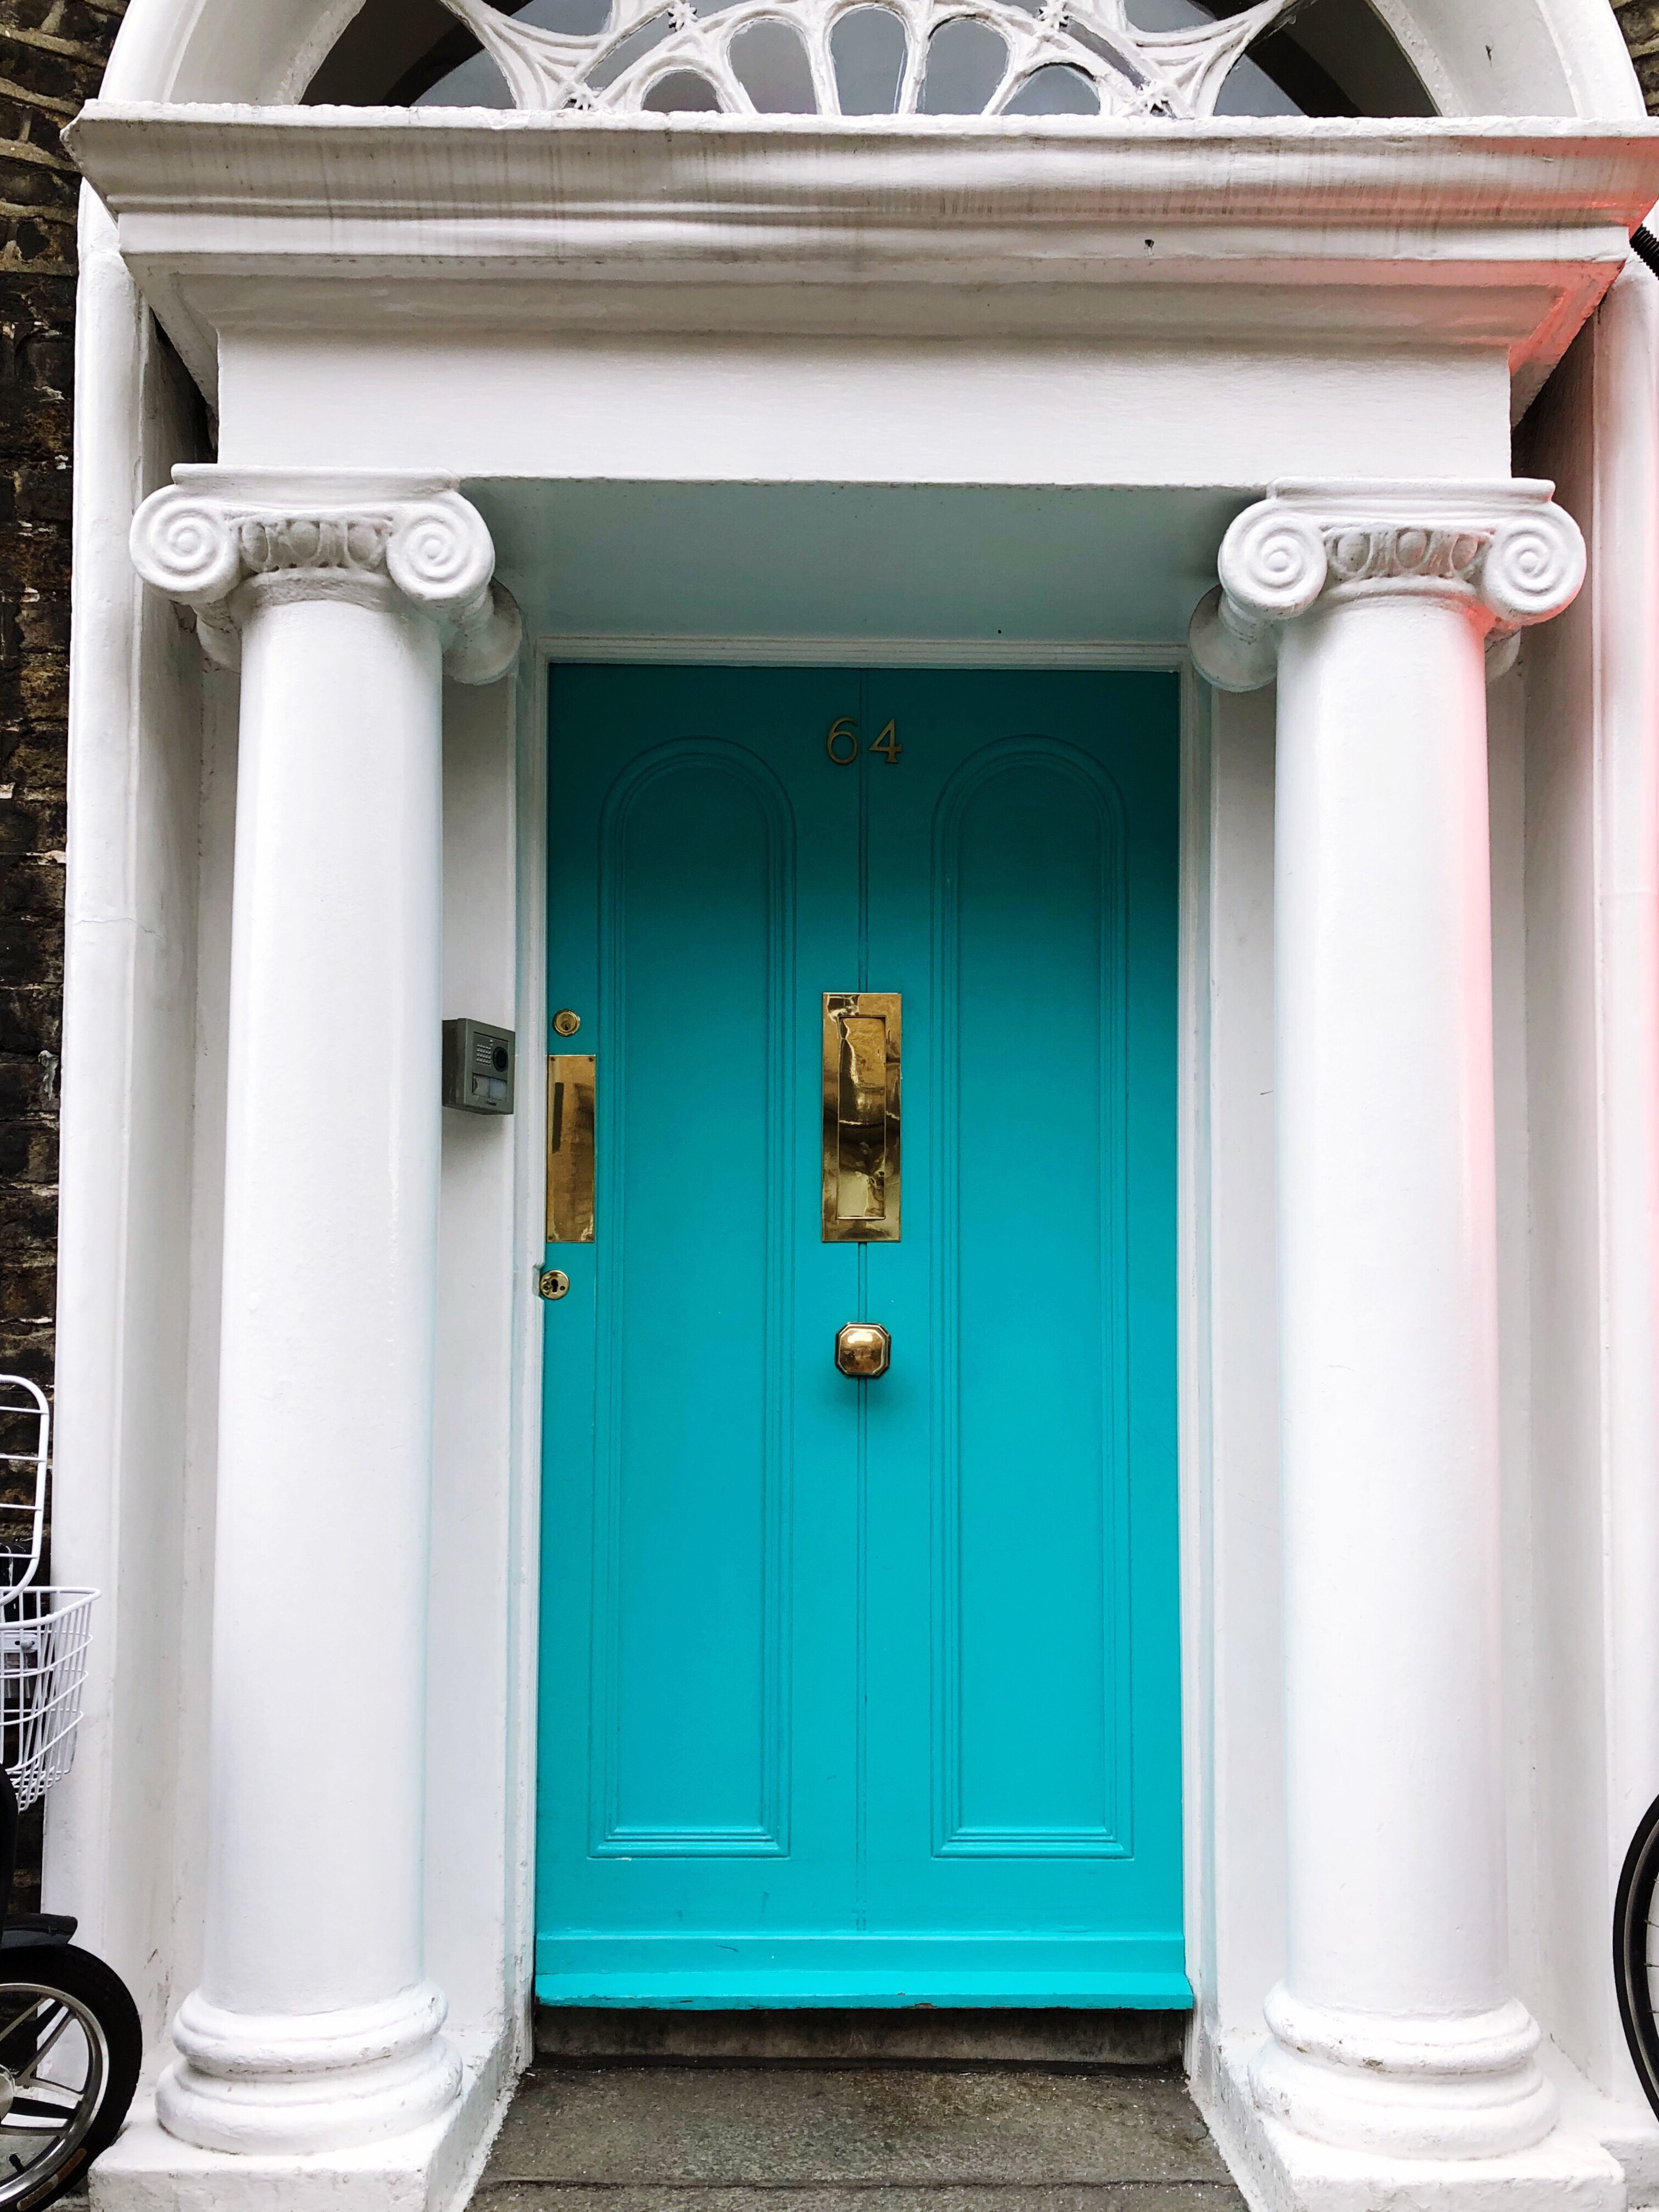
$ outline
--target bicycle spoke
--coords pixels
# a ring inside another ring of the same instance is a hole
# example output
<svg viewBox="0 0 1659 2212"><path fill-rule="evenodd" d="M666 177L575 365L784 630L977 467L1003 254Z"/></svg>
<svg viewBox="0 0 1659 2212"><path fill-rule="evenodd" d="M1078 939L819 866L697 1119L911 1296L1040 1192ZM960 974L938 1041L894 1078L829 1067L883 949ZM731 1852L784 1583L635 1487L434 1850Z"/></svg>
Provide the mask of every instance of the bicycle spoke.
<svg viewBox="0 0 1659 2212"><path fill-rule="evenodd" d="M34 2055L29 2064L15 2075L16 2086L33 2081L40 2066L67 2029L75 2021L75 2015L68 2006L60 2006L56 2021L43 2040L39 2043Z"/></svg>
<svg viewBox="0 0 1659 2212"><path fill-rule="evenodd" d="M46 2100L54 2110L77 2104L85 2092L86 2084L73 2086L48 2080L27 2084L27 2097ZM17 2110L27 2101L20 2086L15 2092L11 2109Z"/></svg>
<svg viewBox="0 0 1659 2212"><path fill-rule="evenodd" d="M18 2118L73 2115L87 2093L87 2084L77 2089L52 2082L31 2084L27 2094L15 2094L9 2112L0 2121L1 2130Z"/></svg>
<svg viewBox="0 0 1659 2212"><path fill-rule="evenodd" d="M68 2107L42 2106L31 2100L19 2100L0 2125L0 2140L6 2132L37 2134L59 2132L74 2118L79 2099Z"/></svg>

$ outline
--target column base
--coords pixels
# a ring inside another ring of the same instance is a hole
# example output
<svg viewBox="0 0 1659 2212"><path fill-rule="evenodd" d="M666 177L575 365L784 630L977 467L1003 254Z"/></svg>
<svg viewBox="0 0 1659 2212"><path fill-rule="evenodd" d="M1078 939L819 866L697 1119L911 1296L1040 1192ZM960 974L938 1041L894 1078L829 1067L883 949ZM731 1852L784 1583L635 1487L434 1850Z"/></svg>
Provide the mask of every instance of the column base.
<svg viewBox="0 0 1659 2212"><path fill-rule="evenodd" d="M1339 2148L1417 2159L1489 2159L1526 2149L1543 2139L1554 2124L1558 2100L1538 2063L1540 2030L1518 2000L1477 2017L1418 2023L1334 2011L1305 2002L1280 1984L1270 1993L1264 2008L1270 2035L1252 2062L1251 2086L1261 2108L1306 2137Z"/></svg>
<svg viewBox="0 0 1659 2212"><path fill-rule="evenodd" d="M507 2106L517 2074L517 2041L511 2027L499 2038L461 2040L461 2091L438 2118L402 2136L326 2154L229 2155L182 2142L158 2124L151 2101L142 2099L117 2142L94 2167L89 2180L92 2212L459 2212L471 2197Z"/></svg>
<svg viewBox="0 0 1659 2212"><path fill-rule="evenodd" d="M194 1991L181 2007L172 2033L182 2057L162 2077L155 2096L157 2118L172 2136L201 2148L240 2155L301 2154L347 2148L409 2134L437 2118L461 2093L462 2067L458 2053L439 2034L447 2008L440 1991L425 1984L380 2004L312 2015L251 2016L223 2010Z"/></svg>
<svg viewBox="0 0 1659 2212"><path fill-rule="evenodd" d="M1626 2174L1614 2157L1586 2129L1559 2124L1528 2148L1486 2158L1415 2158L1375 2149L1358 2150L1314 2142L1261 2108L1251 2080L1267 2039L1243 2034L1213 2038L1202 2023L1195 2025L1192 2063L1192 2093L1253 2212L1626 2212Z"/></svg>

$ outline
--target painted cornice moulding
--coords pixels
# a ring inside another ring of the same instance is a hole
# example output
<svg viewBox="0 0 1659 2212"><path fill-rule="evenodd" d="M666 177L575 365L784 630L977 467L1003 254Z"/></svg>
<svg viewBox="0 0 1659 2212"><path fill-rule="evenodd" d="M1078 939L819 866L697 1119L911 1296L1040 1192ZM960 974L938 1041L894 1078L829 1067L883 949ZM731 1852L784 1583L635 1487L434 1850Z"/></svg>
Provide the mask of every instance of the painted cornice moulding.
<svg viewBox="0 0 1659 2212"><path fill-rule="evenodd" d="M1625 262L1629 233L1659 198L1659 125L1502 120L1014 119L556 116L507 112L182 107L93 102L67 130L64 143L117 219L122 252L158 313L210 392L221 330L238 321L348 331L386 310L387 285L422 325L570 326L571 318L673 329L741 326L743 295L780 287L794 296L755 307L759 328L846 327L844 293L858 292L860 327L956 334L984 323L962 303L988 285L1020 287L1022 330L1107 328L1122 338L1504 346L1524 406ZM722 295L719 315L688 302L699 288Z"/></svg>
<svg viewBox="0 0 1659 2212"><path fill-rule="evenodd" d="M994 213L1006 219L1078 206L1095 215L1215 221L1314 219L1334 225L1420 217L1514 225L1562 216L1601 216L1629 229L1649 210L1659 167L1659 122L1594 125L1570 120L1215 118L1198 122L1083 117L1015 118L554 115L488 110L175 106L92 101L64 132L64 143L114 211L141 204L243 213L257 198L349 216L546 220L555 205L599 206L622 196L670 204L806 204L871 216L927 199L956 214Z"/></svg>

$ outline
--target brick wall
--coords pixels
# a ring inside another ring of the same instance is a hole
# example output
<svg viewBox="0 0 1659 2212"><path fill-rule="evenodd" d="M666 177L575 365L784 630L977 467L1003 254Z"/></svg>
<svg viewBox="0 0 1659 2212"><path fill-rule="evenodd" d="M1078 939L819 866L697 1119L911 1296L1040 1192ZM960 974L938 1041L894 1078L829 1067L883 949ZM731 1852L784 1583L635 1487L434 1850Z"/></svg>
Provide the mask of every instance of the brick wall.
<svg viewBox="0 0 1659 2212"><path fill-rule="evenodd" d="M53 1361L58 1096L64 870L76 177L57 142L59 127L96 88L126 0L0 0L0 1371L22 1371L50 1387ZM15 1902L21 1910L39 1903L40 1808L24 1819Z"/></svg>
<svg viewBox="0 0 1659 2212"><path fill-rule="evenodd" d="M66 742L76 178L57 141L59 127L96 88L126 0L0 0L0 1370L20 1370L49 1383L52 1369Z"/></svg>
<svg viewBox="0 0 1659 2212"><path fill-rule="evenodd" d="M1659 0L1613 0L1613 9L1636 66L1650 114L1659 113Z"/></svg>

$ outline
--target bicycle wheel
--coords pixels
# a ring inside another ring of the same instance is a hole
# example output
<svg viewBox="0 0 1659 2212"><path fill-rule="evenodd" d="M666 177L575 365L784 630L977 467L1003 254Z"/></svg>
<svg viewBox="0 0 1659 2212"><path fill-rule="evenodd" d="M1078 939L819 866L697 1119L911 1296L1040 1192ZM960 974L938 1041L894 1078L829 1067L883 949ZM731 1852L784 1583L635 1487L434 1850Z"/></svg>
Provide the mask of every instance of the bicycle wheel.
<svg viewBox="0 0 1659 2212"><path fill-rule="evenodd" d="M1656 2021L1656 1996L1659 1995L1659 1929L1655 1917L1655 1893L1659 1883L1659 1799L1655 1799L1638 1824L1625 1860L1616 1893L1613 1928L1613 1950L1615 1984L1622 2024L1636 2072L1650 2106L1659 2116L1659 2021Z"/></svg>
<svg viewBox="0 0 1659 2212"><path fill-rule="evenodd" d="M37 2212L82 2182L89 2164L114 2138L131 2102L140 2069L142 2037L136 2006L120 1978L96 1956L67 1944L0 1951L0 2206L6 2212Z"/></svg>

